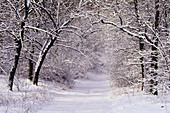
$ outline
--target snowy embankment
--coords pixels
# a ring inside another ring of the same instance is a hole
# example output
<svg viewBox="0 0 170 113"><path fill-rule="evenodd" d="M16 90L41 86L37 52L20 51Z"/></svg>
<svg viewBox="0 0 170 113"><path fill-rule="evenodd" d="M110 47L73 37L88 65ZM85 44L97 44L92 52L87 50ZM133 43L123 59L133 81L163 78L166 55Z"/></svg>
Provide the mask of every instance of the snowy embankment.
<svg viewBox="0 0 170 113"><path fill-rule="evenodd" d="M80 79L75 81L75 86L71 89L67 89L65 90L57 88L53 83L40 81L40 85L38 87L31 85L31 83L26 82L27 84L21 84L20 91L14 90L13 92L9 92L6 88L6 91L4 84L8 81L5 81L4 77L0 79L1 92L0 109L0 113L57 113L170 113L170 96L167 95L157 96L148 95L141 93L125 94L117 96L113 96L118 90L110 88L109 81L107 80L107 76L100 74L87 73L87 79Z"/></svg>

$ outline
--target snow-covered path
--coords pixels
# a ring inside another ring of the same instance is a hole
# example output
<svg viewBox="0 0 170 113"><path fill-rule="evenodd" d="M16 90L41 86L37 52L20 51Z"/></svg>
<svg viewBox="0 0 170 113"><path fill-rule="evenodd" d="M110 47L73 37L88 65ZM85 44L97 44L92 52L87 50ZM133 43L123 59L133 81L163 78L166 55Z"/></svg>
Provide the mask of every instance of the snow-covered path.
<svg viewBox="0 0 170 113"><path fill-rule="evenodd" d="M38 111L38 113L105 113L107 108L107 113L113 113L111 105L111 101L109 98L110 91L110 87L106 76L104 75L98 75L90 73L86 76L88 76L88 79L84 79L78 80L75 81L75 87L72 89L64 91L63 90L55 91L54 94L55 96L54 101L50 102L47 106L47 104L43 106L41 110Z"/></svg>
<svg viewBox="0 0 170 113"><path fill-rule="evenodd" d="M13 92L9 91L4 84L7 84L8 77L4 76L0 76L0 113L170 113L170 94L164 94L157 96L147 94L143 92L138 92L130 93L130 86L122 90L126 90L128 92L125 94L118 90L121 88L116 88L111 89L108 81L105 75L90 73L87 75L88 79L80 79L75 81L75 85L72 89L62 90L55 84L45 81L41 81L38 87L33 85L29 82L23 79L20 83L20 91L17 90L15 86Z"/></svg>
<svg viewBox="0 0 170 113"><path fill-rule="evenodd" d="M67 90L60 90L56 91L55 89L50 91L54 97L53 101L49 102L44 105L40 107L42 108L36 113L170 113L170 109L169 96L165 96L165 100L164 98L163 100L164 96L157 97L157 96L143 94L142 93L120 95L113 99L112 97L113 91L113 89L111 93L111 89L109 83L107 79L107 76L103 75L99 75L91 73L88 74L88 79L84 79L76 80L75 83L75 87L71 89Z"/></svg>

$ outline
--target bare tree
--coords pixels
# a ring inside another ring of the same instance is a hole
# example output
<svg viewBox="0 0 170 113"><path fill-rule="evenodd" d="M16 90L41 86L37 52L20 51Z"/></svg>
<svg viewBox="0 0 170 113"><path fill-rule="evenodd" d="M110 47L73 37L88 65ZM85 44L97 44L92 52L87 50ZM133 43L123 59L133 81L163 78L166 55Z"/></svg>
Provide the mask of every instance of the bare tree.
<svg viewBox="0 0 170 113"><path fill-rule="evenodd" d="M21 28L20 37L17 37L14 35L15 40L14 40L16 44L16 52L14 62L14 64L11 70L9 78L9 86L11 91L13 87L13 83L15 74L19 60L21 52L22 47L22 43L24 39L24 30L25 22L28 16L29 6L29 0L25 0L25 6L24 4L25 8L25 15L23 21L21 23ZM11 6L18 15L18 13L16 9L12 3L8 0L8 1L10 5L10 8Z"/></svg>
<svg viewBox="0 0 170 113"><path fill-rule="evenodd" d="M57 22L55 22L54 18L46 8L36 3L32 2L35 5L44 11L52 22L53 25L55 30L55 34L51 33L48 33L50 38L47 39L43 45L39 54L38 60L36 64L33 78L33 84L39 85L38 84L38 80L40 71L46 56L51 47L52 47L59 36L59 35L61 31L61 29L62 29L68 25L68 24L74 19L70 18L62 24L61 24L59 19L61 18L59 18L60 14L59 16L60 12L60 2L58 2L57 9L56 13L55 11ZM44 30L37 29L39 28L31 27L27 26L27 28L36 29L42 31Z"/></svg>
<svg viewBox="0 0 170 113"><path fill-rule="evenodd" d="M141 62L137 64L140 64L142 68L142 78L144 78L144 70L149 70L145 76L147 78L144 80L148 80L148 82L145 81L146 83L147 91L155 95L158 95L158 89L159 85L158 83L162 80L158 80L158 76L162 75L161 73L167 72L163 71L165 72L161 71L158 75L158 65L160 57L162 57L163 58L166 66L168 66L168 62L167 64L168 59L166 59L167 55L163 47L164 46L162 42L164 38L163 39L161 35L163 32L161 31L165 28L161 29L159 26L161 22L162 23L160 12L160 6L163 7L163 1L156 0L156 1L152 2L156 5L150 8L145 8L148 10L145 13L145 9L143 10L142 11L143 7L141 4L145 2L141 1L135 1L131 3L127 2L128 3L124 2L124 4L120 2L119 7L120 5L120 4L124 7L126 6L127 9L123 12L125 10L122 10L123 13L118 13L121 14L121 22L119 23L127 23L124 25L119 25L117 22L117 21L112 22L106 21L103 19L100 21L105 24L109 24L128 34L130 36L138 38L140 42L139 47L140 45L140 50L144 51L144 42L146 43L145 47L148 49L150 48L151 50L146 53L145 54L145 55L147 62L144 63L148 65L145 68L141 61L142 60L144 59L139 58ZM126 16L126 18L131 18L131 20L126 20L129 22L123 22L122 20L127 19L123 18L123 14L125 14ZM126 12L133 9L132 4L135 3L134 8L135 15L132 14L134 13ZM138 24L135 24L133 19L136 18ZM150 1L145 4L146 6L147 7L147 5L151 4L151 2ZM139 10L137 9L137 5L140 6L141 10ZM142 84L142 90L144 86L144 82ZM126 14L125 13L127 13L132 16L131 17ZM151 12L154 15L150 15ZM111 20L111 18L107 18L110 20ZM160 43L160 45L157 44Z"/></svg>

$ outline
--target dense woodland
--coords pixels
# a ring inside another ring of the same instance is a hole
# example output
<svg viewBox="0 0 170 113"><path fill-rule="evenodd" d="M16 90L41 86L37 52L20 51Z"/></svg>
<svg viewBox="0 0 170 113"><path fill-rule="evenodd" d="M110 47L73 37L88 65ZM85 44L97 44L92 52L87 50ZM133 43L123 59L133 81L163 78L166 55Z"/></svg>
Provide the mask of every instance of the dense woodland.
<svg viewBox="0 0 170 113"><path fill-rule="evenodd" d="M55 82L63 84L70 88L74 82L74 80L84 77L85 73L89 71L93 71L99 73L105 73L109 75L110 81L113 87L127 87L134 86L139 89L152 94L157 95L160 93L166 93L170 87L170 6L170 0L0 0L0 73L9 77L8 86L9 90L13 90L13 87L19 78L29 79L34 85L38 85L38 80L43 79L47 81Z"/></svg>

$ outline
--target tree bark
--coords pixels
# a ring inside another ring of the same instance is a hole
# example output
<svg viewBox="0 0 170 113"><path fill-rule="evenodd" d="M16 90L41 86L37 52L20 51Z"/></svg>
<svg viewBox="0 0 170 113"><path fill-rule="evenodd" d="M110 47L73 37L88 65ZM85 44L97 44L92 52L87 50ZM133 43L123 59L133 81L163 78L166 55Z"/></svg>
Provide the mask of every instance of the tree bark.
<svg viewBox="0 0 170 113"><path fill-rule="evenodd" d="M30 57L29 62L29 70L28 79L32 81L33 77L33 70L34 64L32 60L33 58L34 51L34 47L35 46L31 45Z"/></svg>
<svg viewBox="0 0 170 113"><path fill-rule="evenodd" d="M168 41L169 35L168 26L169 28L168 21L168 8L170 8L166 5L165 5L164 6L164 26L166 30L165 29L166 35L165 34L166 38L167 42ZM170 65L168 65L170 62L168 62L168 57L165 57L165 59L167 63L166 62L167 67L166 65L167 69L167 71L169 76L168 77L170 82L170 73L169 69L170 71L169 67ZM166 54L169 55L170 54L170 50L167 49ZM168 5L168 1L167 1L164 3L167 4L165 3L167 2ZM167 47L168 49L168 46ZM168 71L169 71L169 72L168 73Z"/></svg>
<svg viewBox="0 0 170 113"><path fill-rule="evenodd" d="M144 58L142 55L140 58L141 68L142 82L142 87L141 89L143 92L144 88L144 81L143 81L145 77L144 64ZM142 27L140 25L139 15L138 4L138 0L134 0L134 3L135 7L134 5L135 10L136 20L137 20L138 28ZM144 40L141 38L139 38L139 49L142 53L144 50ZM140 33L140 28L139 31Z"/></svg>
<svg viewBox="0 0 170 113"><path fill-rule="evenodd" d="M44 61L47 54L50 49L53 45L56 40L56 37L53 38L53 36L50 40L50 41L47 40L43 47L43 48L39 55L38 62L36 63L33 79L33 84L38 85L39 74Z"/></svg>
<svg viewBox="0 0 170 113"><path fill-rule="evenodd" d="M24 19L21 23L21 28L20 37L19 38L15 38L15 42L17 47L16 49L16 53L13 67L12 67L9 78L9 86L11 91L12 91L14 78L17 67L19 60L20 55L22 47L22 43L24 38L24 32L25 28L24 30L25 22L26 18L27 20L29 8L29 4L27 0L25 0L24 4L25 2L25 14Z"/></svg>
<svg viewBox="0 0 170 113"><path fill-rule="evenodd" d="M144 57L142 55L140 58L141 68L142 82L142 87L141 89L143 92L144 88L144 80L145 76L144 63ZM143 53L144 49L144 40L140 38L139 41L139 45L140 51L142 51Z"/></svg>
<svg viewBox="0 0 170 113"><path fill-rule="evenodd" d="M153 43L155 46L152 45L151 48L152 52L151 53L151 72L150 76L151 74L150 87L150 92L154 95L158 95L158 88L157 90L158 82L157 78L158 74L157 72L158 68L158 49L155 47L158 47L158 39L155 35L153 38ZM159 5L159 0L155 0L155 20L154 25L155 33L158 33L159 22L160 18L159 20L160 16Z"/></svg>
<svg viewBox="0 0 170 113"><path fill-rule="evenodd" d="M16 38L15 42L17 47L16 49L16 53L14 61L14 64L10 72L9 80L9 84L8 84L11 91L12 91L13 87L13 83L15 74L19 60L20 55L22 46L20 38L18 41Z"/></svg>

